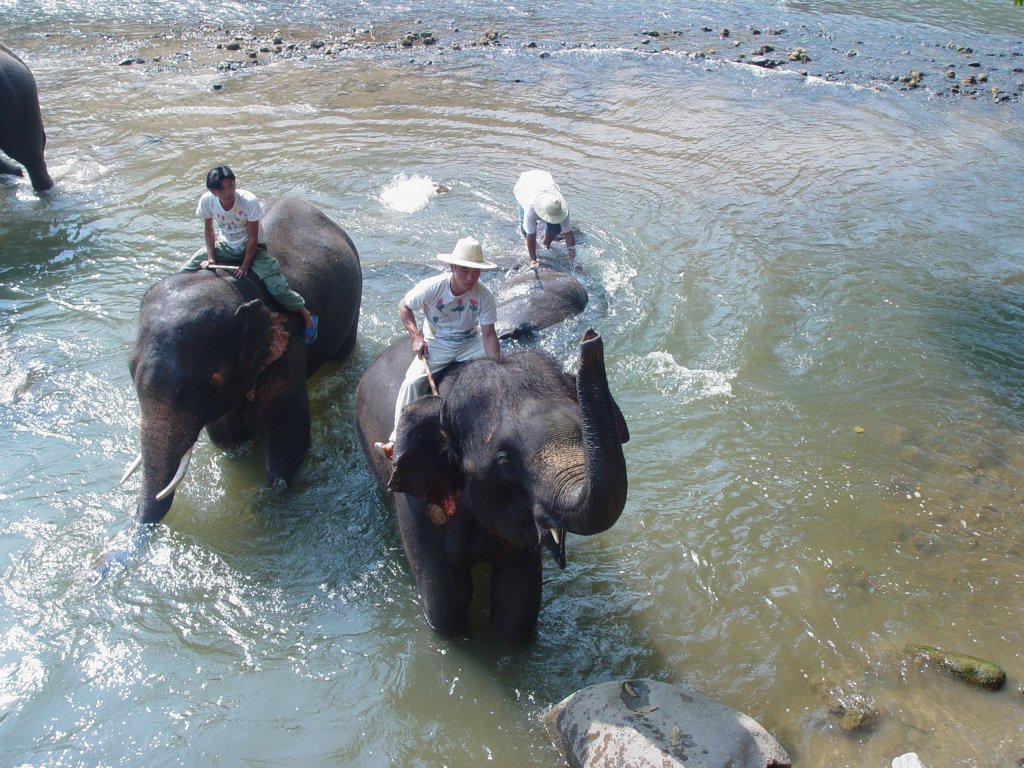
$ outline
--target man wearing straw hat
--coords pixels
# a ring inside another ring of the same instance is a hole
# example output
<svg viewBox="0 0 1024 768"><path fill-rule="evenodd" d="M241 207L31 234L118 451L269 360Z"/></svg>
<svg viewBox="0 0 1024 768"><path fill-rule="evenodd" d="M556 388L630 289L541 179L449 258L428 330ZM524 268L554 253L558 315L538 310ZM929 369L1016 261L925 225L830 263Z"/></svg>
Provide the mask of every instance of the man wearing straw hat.
<svg viewBox="0 0 1024 768"><path fill-rule="evenodd" d="M546 171L536 169L523 172L516 183L513 190L518 206L520 227L525 237L531 268L537 269L537 233L540 222L544 227L543 244L548 250L554 240L564 238L573 267L579 270L575 250L575 239L570 220L568 206L552 176Z"/></svg>
<svg viewBox="0 0 1024 768"><path fill-rule="evenodd" d="M407 371L396 400L394 428L386 443L374 443L375 450L386 459L392 458L398 422L403 408L425 394L428 381L432 384L432 376L454 362L464 362L487 356L497 360L500 356L499 342L494 326L496 319L496 303L492 292L479 281L481 271L495 269L497 265L485 260L480 243L471 236L459 240L451 254L437 254L439 260L451 265L450 272L422 280L406 293L398 305L399 317L410 337L414 358ZM417 324L415 310L423 311L424 326L422 334Z"/></svg>

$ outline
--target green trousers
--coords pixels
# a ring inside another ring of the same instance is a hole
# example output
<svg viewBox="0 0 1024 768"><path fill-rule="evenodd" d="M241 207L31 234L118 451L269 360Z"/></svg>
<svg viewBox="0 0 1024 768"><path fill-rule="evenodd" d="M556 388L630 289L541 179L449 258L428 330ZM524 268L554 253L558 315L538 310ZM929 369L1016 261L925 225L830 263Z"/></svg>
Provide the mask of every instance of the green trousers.
<svg viewBox="0 0 1024 768"><path fill-rule="evenodd" d="M260 243L257 248L250 268L264 283L268 291L286 310L296 312L306 305L303 297L290 288L285 277L281 274L278 261L270 255L265 245ZM219 237L215 246L215 260L216 264L241 265L245 253L239 254L227 247L226 242ZM201 247L186 263L180 271L197 271L200 267L200 263L207 258L206 247Z"/></svg>

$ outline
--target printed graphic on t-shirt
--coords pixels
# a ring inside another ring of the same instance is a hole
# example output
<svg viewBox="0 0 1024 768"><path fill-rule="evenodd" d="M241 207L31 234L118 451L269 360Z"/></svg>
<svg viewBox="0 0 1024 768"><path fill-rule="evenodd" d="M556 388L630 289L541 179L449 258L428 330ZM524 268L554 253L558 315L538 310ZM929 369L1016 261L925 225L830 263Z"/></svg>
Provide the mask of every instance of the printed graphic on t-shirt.
<svg viewBox="0 0 1024 768"><path fill-rule="evenodd" d="M435 306L435 312L430 316L430 321L435 330L444 325L463 325L463 312L469 311L476 318L479 314L479 301L471 298L466 302L463 297L458 297L452 302L446 305L441 298L437 299ZM475 327L474 330L464 334L460 333L459 336L467 336L475 335Z"/></svg>
<svg viewBox="0 0 1024 768"><path fill-rule="evenodd" d="M438 312L431 318L435 326L441 324L447 319L451 319L454 317L460 317L467 309L474 314L480 314L480 303L475 299L470 299L468 305L460 296L453 303L445 305L443 299L437 299L437 303L434 306Z"/></svg>
<svg viewBox="0 0 1024 768"><path fill-rule="evenodd" d="M217 197L207 191L200 199L196 214L202 218L211 219L220 238L233 250L243 250L248 239L249 222L259 221L263 215L262 207L257 199L245 190L236 190L235 202L230 210L225 210ZM263 234L261 229L259 241L264 242Z"/></svg>
<svg viewBox="0 0 1024 768"><path fill-rule="evenodd" d="M219 228L225 239L232 243L246 239L247 233L248 219L243 215L237 203L229 212L222 209L215 211L215 220Z"/></svg>

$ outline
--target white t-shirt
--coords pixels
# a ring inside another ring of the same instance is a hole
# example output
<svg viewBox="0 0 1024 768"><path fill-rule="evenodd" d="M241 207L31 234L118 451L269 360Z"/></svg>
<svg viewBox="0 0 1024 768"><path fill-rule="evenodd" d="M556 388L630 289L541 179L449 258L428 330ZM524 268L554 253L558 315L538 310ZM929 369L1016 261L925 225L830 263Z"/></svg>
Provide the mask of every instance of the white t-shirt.
<svg viewBox="0 0 1024 768"><path fill-rule="evenodd" d="M518 204L524 213L521 223L523 231L529 235L536 234L539 219L533 206L534 200L541 191L553 190L561 194L558 186L549 172L536 169L522 173L514 187L513 192ZM571 230L570 219L568 215L560 225L561 232L565 233Z"/></svg>
<svg viewBox="0 0 1024 768"><path fill-rule="evenodd" d="M236 188L234 206L230 211L224 210L219 199L208 190L202 195L197 206L196 215L204 219L213 219L216 229L232 251L244 252L248 237L248 222L259 221L258 243L265 244L266 238L262 223L264 211L258 199L250 192Z"/></svg>
<svg viewBox="0 0 1024 768"><path fill-rule="evenodd" d="M405 294L403 301L413 312L422 311L425 320L423 334L427 341L461 343L478 335L480 325L493 325L496 321L496 303L493 293L483 283L477 282L472 289L459 296L453 296L450 286L451 273L447 272L421 281Z"/></svg>

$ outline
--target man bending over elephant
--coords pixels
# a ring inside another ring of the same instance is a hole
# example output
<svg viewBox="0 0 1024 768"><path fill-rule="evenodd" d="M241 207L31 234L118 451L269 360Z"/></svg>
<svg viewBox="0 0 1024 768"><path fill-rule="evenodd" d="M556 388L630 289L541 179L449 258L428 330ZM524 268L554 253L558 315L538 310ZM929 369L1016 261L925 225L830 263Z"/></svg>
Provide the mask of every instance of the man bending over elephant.
<svg viewBox="0 0 1024 768"><path fill-rule="evenodd" d="M581 272L581 264L577 261L575 236L571 223L567 204L557 184L549 172L537 169L522 172L514 187L513 193L518 205L518 216L521 230L525 238L531 269L538 268L537 249L538 229L543 227L544 231L542 241L545 248L550 249L553 240L564 239L574 269Z"/></svg>
<svg viewBox="0 0 1024 768"><path fill-rule="evenodd" d="M411 339L414 358L407 371L396 400L394 428L387 441L374 443L375 450L388 460L392 460L398 422L403 408L426 393L426 385L431 372L439 372L452 363L474 360L485 356L495 359L500 358L500 347L494 325L497 317L496 302L493 293L479 281L481 271L495 269L497 265L484 259L481 244L471 236L458 240L452 254L438 254L438 259L451 265L450 272L422 280L405 294L398 304L399 316ZM424 314L424 331L420 333L415 314L419 308Z"/></svg>
<svg viewBox="0 0 1024 768"><path fill-rule="evenodd" d="M268 291L285 309L300 314L305 324L304 343L310 344L316 341L318 318L307 310L303 297L290 288L280 269L278 261L268 253L262 222L264 211L259 201L252 193L236 187L236 178L230 167L223 165L210 170L206 178L207 191L201 196L195 214L204 220L204 232L205 246L197 250L180 271L194 271L220 265L239 265L233 274L237 278L243 277L251 270L262 280Z"/></svg>

